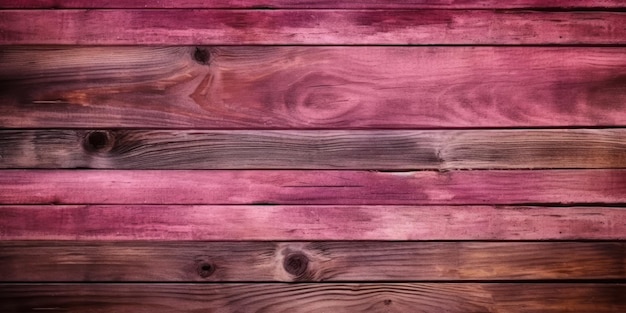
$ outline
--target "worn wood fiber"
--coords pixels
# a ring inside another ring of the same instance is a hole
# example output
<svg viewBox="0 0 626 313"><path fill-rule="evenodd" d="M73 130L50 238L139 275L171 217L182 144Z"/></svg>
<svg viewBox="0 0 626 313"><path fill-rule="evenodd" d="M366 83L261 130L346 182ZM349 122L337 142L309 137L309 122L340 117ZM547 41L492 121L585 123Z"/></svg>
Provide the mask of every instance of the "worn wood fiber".
<svg viewBox="0 0 626 313"><path fill-rule="evenodd" d="M626 15L622 12L595 11L561 12L500 10L200 10L139 10L135 9L119 10L6 10L0 11L0 44L93 45L125 45L258 44L274 45L279 44L338 45L365 44L413 45L428 44L486 45L501 44L626 44Z"/></svg>
<svg viewBox="0 0 626 313"><path fill-rule="evenodd" d="M518 170L486 171L453 171L447 172L429 171L399 172L307 170L120 170L2 170L0 174L0 203L5 204L251 204L490 204L513 204L532 203L555 204L588 203L626 203L626 170Z"/></svg>
<svg viewBox="0 0 626 313"><path fill-rule="evenodd" d="M71 130L47 129L43 130L0 130L0 168L90 168L113 169L363 169L411 170L418 169L484 169L549 168L626 168L626 129L524 130L397 131L266 131L250 130L242 131L118 130Z"/></svg>
<svg viewBox="0 0 626 313"><path fill-rule="evenodd" d="M254 0L164 0L157 1L149 0L62 0L3 0L0 4L0 8L50 8L54 9L65 8L221 8L237 8L260 9L278 8L301 9L319 8L324 9L337 9L342 8L355 9L378 9L382 8L411 9L423 8L466 9L544 8L583 8L606 9L626 7L625 2L618 0L513 0L506 1L490 0L390 0L385 1L373 0L346 1L326 0L266 0L262 1Z"/></svg>
<svg viewBox="0 0 626 313"><path fill-rule="evenodd" d="M622 279L626 265L626 244L622 242L437 242L195 242L153 242L17 241L2 241L0 245L0 281L24 282L149 281L175 282L208 281L236 282L241 281L343 281L490 280L599 279Z"/></svg>
<svg viewBox="0 0 626 313"><path fill-rule="evenodd" d="M102 284L0 284L0 308L5 312L51 311L74 312L92 311L96 308L103 312L153 312L157 311L178 312L325 312L351 313L356 312L464 312L550 313L573 312L621 312L626 310L626 286L622 284L582 284L562 283L558 284L444 283L343 284L322 284Z"/></svg>
<svg viewBox="0 0 626 313"><path fill-rule="evenodd" d="M525 47L184 47L2 47L0 56L0 127L27 128L75 127L84 128L235 128L271 129L300 128L440 128L461 127L626 126L626 50L618 48Z"/></svg>
<svg viewBox="0 0 626 313"><path fill-rule="evenodd" d="M600 240L626 240L626 210L622 207L544 207L522 206L323 206L231 206L143 205L92 205L86 206L72 205L2 205L0 209L0 240L88 240L95 241L118 240L160 240L177 241L200 240L424 240Z"/></svg>

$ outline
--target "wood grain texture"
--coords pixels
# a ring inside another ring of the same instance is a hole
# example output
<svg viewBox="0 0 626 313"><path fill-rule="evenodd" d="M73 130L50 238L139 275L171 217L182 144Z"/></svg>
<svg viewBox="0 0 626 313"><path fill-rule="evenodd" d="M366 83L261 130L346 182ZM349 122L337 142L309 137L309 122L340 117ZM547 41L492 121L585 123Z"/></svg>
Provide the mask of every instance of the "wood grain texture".
<svg viewBox="0 0 626 313"><path fill-rule="evenodd" d="M400 172L305 170L133 170L3 170L0 174L0 203L5 204L275 204L509 204L536 203L548 204L595 203L626 203L626 170L541 170L461 171L440 172L432 171Z"/></svg>
<svg viewBox="0 0 626 313"><path fill-rule="evenodd" d="M162 240L173 241L206 240L271 240L476 240L626 240L626 209L619 207L551 207L515 206L294 206L200 206L174 205L91 205L87 206L71 205L26 205L10 206L0 206L0 240L88 240L92 241L121 240Z"/></svg>
<svg viewBox="0 0 626 313"><path fill-rule="evenodd" d="M513 313L609 312L613 313L626 311L626 284L500 284L476 284L399 283L391 284L329 284L102 284L0 284L0 308L4 312L58 311L67 312L83 312L87 311L131 313L154 312L312 312L318 313L327 312L347 313L358 312L482 312Z"/></svg>
<svg viewBox="0 0 626 313"><path fill-rule="evenodd" d="M420 281L489 280L602 279L623 279L626 267L626 242L503 242L300 242L116 242L2 241L0 245L0 282L122 282L129 281L182 282L205 281L235 282L306 281Z"/></svg>
<svg viewBox="0 0 626 313"><path fill-rule="evenodd" d="M399 0L389 1L370 0L348 1L324 0L266 0L262 1L254 0L164 0L157 1L149 0L68 0L3 0L0 4L0 8L134 8L247 8L251 9L264 8L313 9L311 8L332 9L346 8L351 9L377 9L381 8L414 9L430 8L471 9L542 8L621 8L626 7L625 2L618 0L513 0L506 1L490 0Z"/></svg>
<svg viewBox="0 0 626 313"><path fill-rule="evenodd" d="M67 47L2 47L0 55L0 127L25 128L145 128L306 129L504 127L626 126L626 51L620 48L530 47Z"/></svg>
<svg viewBox="0 0 626 313"><path fill-rule="evenodd" d="M0 168L89 168L112 169L377 169L389 170L452 169L605 168L626 168L626 129L526 130L396 131L358 131L262 131L254 130L208 131L194 130L190 131L98 130L92 131L48 129L44 130L0 130Z"/></svg>
<svg viewBox="0 0 626 313"><path fill-rule="evenodd" d="M0 240L164 240L175 241L198 240L415 240L559 240L568 239L621 240L626 239L626 209L618 207L557 207L507 206L198 206L172 205L111 205L70 206L66 205L44 206L0 206Z"/></svg>
<svg viewBox="0 0 626 313"><path fill-rule="evenodd" d="M456 45L531 44L626 44L626 13L592 11L567 12L484 10L199 10L175 10L171 9L153 10L75 10L5 10L0 12L0 44L98 45L174 45L265 44L347 45L356 44L418 45L449 44Z"/></svg>

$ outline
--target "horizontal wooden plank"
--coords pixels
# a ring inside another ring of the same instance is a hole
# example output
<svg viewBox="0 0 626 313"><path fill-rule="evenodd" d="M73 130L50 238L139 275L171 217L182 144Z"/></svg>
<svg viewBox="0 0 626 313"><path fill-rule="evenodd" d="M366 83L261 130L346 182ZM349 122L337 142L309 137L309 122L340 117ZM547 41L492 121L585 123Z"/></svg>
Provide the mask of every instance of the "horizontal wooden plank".
<svg viewBox="0 0 626 313"><path fill-rule="evenodd" d="M152 10L78 10L4 10L0 12L0 44L129 45L174 45L265 44L346 45L359 44L415 45L452 44L456 45L531 44L626 44L626 15L621 12L580 11L573 12L518 11L496 10L200 10L176 10L172 9Z"/></svg>
<svg viewBox="0 0 626 313"><path fill-rule="evenodd" d="M391 130L377 131L262 131L255 130L205 131L96 130L92 131L47 129L43 130L0 130L0 168L90 168L113 169L364 169L408 170L425 169L484 169L549 168L626 168L626 129L526 130L395 131Z"/></svg>
<svg viewBox="0 0 626 313"><path fill-rule="evenodd" d="M514 204L531 203L554 204L589 203L626 203L626 170L513 170L491 171L456 171L444 172L430 171L400 172L304 170L114 170L2 170L0 174L0 203L5 204L352 204Z"/></svg>
<svg viewBox="0 0 626 313"><path fill-rule="evenodd" d="M373 0L346 1L326 0L265 0L261 2L257 0L164 0L157 1L151 0L62 0L3 0L0 4L0 8L107 8L239 8L276 8L307 9L316 8L329 9L349 8L366 9L388 8L403 9L442 8L459 9L521 8L621 8L626 7L625 2L618 0L545 0L541 1L533 0L511 0L507 1L489 0L392 0L385 1Z"/></svg>
<svg viewBox="0 0 626 313"><path fill-rule="evenodd" d="M0 240L157 240L178 241L203 240L433 240L626 240L626 209L622 207L544 207L522 206L199 206L173 205L53 205L2 205L0 209Z"/></svg>
<svg viewBox="0 0 626 313"><path fill-rule="evenodd" d="M572 126L626 126L626 91L624 87L626 67L626 50L619 48L529 47L162 47L3 47L0 62L0 127L35 128L228 128L282 129L287 128L346 129L369 128L541 127Z"/></svg>
<svg viewBox="0 0 626 313"><path fill-rule="evenodd" d="M275 284L48 284L0 284L0 308L4 312L54 311L73 312L97 311L110 312L153 312L157 311L182 312L343 312L462 312L553 313L570 312L623 312L626 308L626 284L497 284L460 283L452 284L428 283L365 284Z"/></svg>
<svg viewBox="0 0 626 313"><path fill-rule="evenodd" d="M317 281L426 281L573 279L626 279L626 243L622 242L443 242L185 242L148 242L20 241L1 241L0 249L0 282L83 282L96 281L105 282L142 281L169 282L220 281L224 282Z"/></svg>

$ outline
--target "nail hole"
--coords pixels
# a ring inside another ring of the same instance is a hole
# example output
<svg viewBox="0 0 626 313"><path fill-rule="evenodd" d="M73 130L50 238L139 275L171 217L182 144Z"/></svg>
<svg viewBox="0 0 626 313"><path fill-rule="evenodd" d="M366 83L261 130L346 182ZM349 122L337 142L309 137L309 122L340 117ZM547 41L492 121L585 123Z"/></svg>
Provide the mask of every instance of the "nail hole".
<svg viewBox="0 0 626 313"><path fill-rule="evenodd" d="M201 277L205 278L210 276L211 275L212 275L215 270L214 266L208 263L201 263L198 267L198 273Z"/></svg>
<svg viewBox="0 0 626 313"><path fill-rule="evenodd" d="M110 146L111 137L109 133L105 131L95 131L88 133L85 139L84 144L85 149L89 151L95 152L104 150Z"/></svg>
<svg viewBox="0 0 626 313"><path fill-rule="evenodd" d="M303 275L306 271L308 266L309 260L304 254L298 253L288 255L284 260L283 265L286 272L290 274L295 276L299 276Z"/></svg>
<svg viewBox="0 0 626 313"><path fill-rule="evenodd" d="M194 58L197 62L201 64L206 65L208 64L210 59L210 55L207 49L201 48L196 47L194 54Z"/></svg>

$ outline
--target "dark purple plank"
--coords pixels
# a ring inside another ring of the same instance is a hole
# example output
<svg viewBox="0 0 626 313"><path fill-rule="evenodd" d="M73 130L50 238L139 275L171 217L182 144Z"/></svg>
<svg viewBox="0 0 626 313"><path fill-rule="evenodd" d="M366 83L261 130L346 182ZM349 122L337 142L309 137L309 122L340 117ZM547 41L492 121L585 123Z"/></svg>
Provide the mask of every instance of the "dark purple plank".
<svg viewBox="0 0 626 313"><path fill-rule="evenodd" d="M626 15L619 12L568 12L468 10L175 10L171 9L155 10L12 10L0 11L0 44L127 45L174 45L197 44L217 45L222 44L300 44L323 45L368 44L455 44L471 45L483 44L626 44Z"/></svg>

